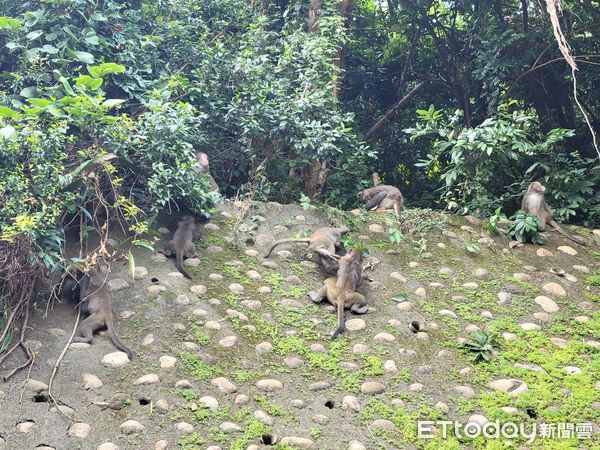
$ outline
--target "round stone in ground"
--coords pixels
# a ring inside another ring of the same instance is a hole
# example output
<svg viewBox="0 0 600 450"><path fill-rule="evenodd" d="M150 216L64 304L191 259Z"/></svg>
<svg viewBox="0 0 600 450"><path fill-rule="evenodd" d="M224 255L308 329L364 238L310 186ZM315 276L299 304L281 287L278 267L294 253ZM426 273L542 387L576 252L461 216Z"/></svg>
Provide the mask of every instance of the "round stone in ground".
<svg viewBox="0 0 600 450"><path fill-rule="evenodd" d="M289 446L300 449L310 449L315 448L315 443L310 439L301 437L291 436L286 436L281 439L280 444Z"/></svg>
<svg viewBox="0 0 600 450"><path fill-rule="evenodd" d="M219 402L213 397L208 396L204 396L199 399L198 402L206 406L210 409L214 410L218 409L219 405Z"/></svg>
<svg viewBox="0 0 600 450"><path fill-rule="evenodd" d="M133 434L138 433L144 430L146 428L139 422L131 419L126 421L120 425L120 430L125 434Z"/></svg>
<svg viewBox="0 0 600 450"><path fill-rule="evenodd" d="M92 374L83 374L82 376L84 383L85 381L84 388L84 389L89 390L97 389L103 386L103 384L101 380L96 376Z"/></svg>
<svg viewBox="0 0 600 450"><path fill-rule="evenodd" d="M88 424L83 422L76 422L71 425L67 433L69 437L80 439L85 439L88 437L92 427Z"/></svg>
<svg viewBox="0 0 600 450"><path fill-rule="evenodd" d="M281 381L274 379L261 379L263 380L258 380L256 383L256 387L260 390L268 392L283 389L283 384Z"/></svg>
<svg viewBox="0 0 600 450"><path fill-rule="evenodd" d="M361 386L361 392L364 394L368 395L379 394L385 392L386 388L386 387L383 383L372 381L368 381L370 382L364 382Z"/></svg>
<svg viewBox="0 0 600 450"><path fill-rule="evenodd" d="M342 409L347 409L351 411L358 412L359 412L361 408L360 404L358 400L355 396L349 395L347 395L343 397L342 402Z"/></svg>
<svg viewBox="0 0 600 450"><path fill-rule="evenodd" d="M120 351L116 352L113 352L105 355L102 359L102 364L107 367L113 368L117 368L122 367L129 363L130 361L126 353Z"/></svg>
<svg viewBox="0 0 600 450"><path fill-rule="evenodd" d="M573 256L577 255L578 253L575 249L569 246L559 246L558 248L557 246L557 250L567 254Z"/></svg>
<svg viewBox="0 0 600 450"><path fill-rule="evenodd" d="M346 329L349 331L357 331L364 330L366 327L366 322L362 319L351 319L347 321L346 322Z"/></svg>
<svg viewBox="0 0 600 450"><path fill-rule="evenodd" d="M474 398L476 394L473 388L464 385L460 385L454 387L455 392L468 399L470 399Z"/></svg>
<svg viewBox="0 0 600 450"><path fill-rule="evenodd" d="M155 384L159 382L159 378L158 375L154 374L148 374L139 378L132 383L135 385L142 385Z"/></svg>
<svg viewBox="0 0 600 450"><path fill-rule="evenodd" d="M190 287L190 291L195 294L200 295L202 295L206 293L207 291L207 287L203 285L195 285Z"/></svg>
<svg viewBox="0 0 600 450"><path fill-rule="evenodd" d="M554 282L549 282L551 283L547 283L543 286L543 290L551 294L562 297L566 296L566 292L564 288L560 285L559 284Z"/></svg>
<svg viewBox="0 0 600 450"><path fill-rule="evenodd" d="M545 296L539 296L534 299L534 300L542 309L548 313L554 313L558 311L559 309L558 305L551 299Z"/></svg>
<svg viewBox="0 0 600 450"><path fill-rule="evenodd" d="M515 397L523 393L528 392L528 388L525 383L517 379L499 379L491 382L490 385L491 388L503 391L509 394L510 396Z"/></svg>
<svg viewBox="0 0 600 450"><path fill-rule="evenodd" d="M536 255L540 257L552 257L553 255L553 253L545 249L541 248L536 251Z"/></svg>
<svg viewBox="0 0 600 450"><path fill-rule="evenodd" d="M212 380L211 383L212 384L218 388L221 393L225 394L229 394L233 393L237 391L237 387L230 381L227 378L223 377L219 377Z"/></svg>

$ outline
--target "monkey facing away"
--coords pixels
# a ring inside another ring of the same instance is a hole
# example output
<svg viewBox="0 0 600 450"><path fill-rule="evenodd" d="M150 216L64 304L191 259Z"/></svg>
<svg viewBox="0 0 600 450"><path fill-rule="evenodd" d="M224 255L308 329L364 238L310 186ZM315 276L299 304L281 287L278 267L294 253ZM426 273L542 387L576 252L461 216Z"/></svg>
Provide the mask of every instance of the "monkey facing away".
<svg viewBox="0 0 600 450"><path fill-rule="evenodd" d="M316 294L310 294L313 302L318 303L325 299L332 304L337 307L338 327L332 335L330 339L334 339L345 330L345 322L344 309L349 308L353 312L357 314L364 314L369 310L364 296L356 291L366 278L362 265L363 255L361 249L353 248L348 254L340 258L339 263L339 269L337 273L337 277L330 277L325 280L324 284Z"/></svg>
<svg viewBox="0 0 600 450"><path fill-rule="evenodd" d="M282 244L291 243L305 243L309 244L308 250L318 255L318 260L321 267L328 273L336 273L339 267L339 263L340 256L336 254L336 251L343 249L341 239L344 234L350 231L349 227L336 221L332 220L332 224L338 225L335 227L325 227L315 230L309 238L289 238L279 240L273 243L264 257L268 258L276 247Z"/></svg>
<svg viewBox="0 0 600 450"><path fill-rule="evenodd" d="M81 277L79 289L80 291L80 304L81 312L87 316L80 324L78 332L72 341L77 342L91 343L93 340L93 333L97 330L106 328L113 343L118 349L126 353L130 360L134 357L131 350L122 343L115 332L111 299L103 277L98 274L95 270L91 270Z"/></svg>
<svg viewBox="0 0 600 450"><path fill-rule="evenodd" d="M368 211L375 209L394 209L398 221L400 221L400 213L403 203L403 197L399 189L393 186L387 185L378 185L361 191L358 196L365 205L365 209Z"/></svg>
<svg viewBox="0 0 600 450"><path fill-rule="evenodd" d="M195 224L195 217L186 214L178 224L177 229L173 235L173 239L169 241L161 252L166 256L170 256L175 253L177 269L187 278L191 280L191 277L187 271L183 268L183 258L188 258L197 257L196 250L193 241L196 229Z"/></svg>
<svg viewBox="0 0 600 450"><path fill-rule="evenodd" d="M522 200L521 208L524 212L537 217L540 220L539 231L545 231L548 224L551 226L557 231L570 240L581 245L587 245L584 239L578 236L570 235L563 230L553 219L551 211L543 196L547 189L539 182L535 181L530 184Z"/></svg>
<svg viewBox="0 0 600 450"><path fill-rule="evenodd" d="M209 162L208 155L203 152L196 152L196 158L199 165L199 169L197 170L197 174L200 175L208 174L208 177L211 188L214 191L218 191L219 188L212 175L210 172Z"/></svg>

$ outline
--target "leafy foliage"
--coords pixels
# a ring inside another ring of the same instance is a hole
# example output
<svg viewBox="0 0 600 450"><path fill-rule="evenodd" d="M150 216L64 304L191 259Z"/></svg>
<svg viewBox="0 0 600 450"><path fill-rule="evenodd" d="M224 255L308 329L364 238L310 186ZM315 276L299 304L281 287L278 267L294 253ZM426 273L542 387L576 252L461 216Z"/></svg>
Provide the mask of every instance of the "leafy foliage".
<svg viewBox="0 0 600 450"><path fill-rule="evenodd" d="M522 211L518 211L513 218L514 222L508 233L510 237L520 242L524 243L528 242L538 244L543 244L543 239L538 230L540 223L538 218L525 213Z"/></svg>
<svg viewBox="0 0 600 450"><path fill-rule="evenodd" d="M493 358L494 346L496 342L496 334L492 333L488 333L481 331L476 331L471 334L472 341L463 344L463 348L468 351L473 353L472 360L474 362L484 361L489 362Z"/></svg>

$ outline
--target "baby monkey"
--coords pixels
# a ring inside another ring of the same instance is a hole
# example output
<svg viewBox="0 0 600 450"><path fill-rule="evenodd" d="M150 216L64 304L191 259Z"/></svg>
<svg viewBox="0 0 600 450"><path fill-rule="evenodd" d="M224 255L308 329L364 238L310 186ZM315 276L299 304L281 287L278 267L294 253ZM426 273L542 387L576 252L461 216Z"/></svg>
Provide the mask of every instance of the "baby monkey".
<svg viewBox="0 0 600 450"><path fill-rule="evenodd" d="M130 360L134 357L131 350L121 342L115 331L113 317L112 304L109 293L104 280L96 271L92 269L81 277L79 285L80 297L80 304L81 312L87 316L80 324L78 332L72 341L77 342L91 343L93 340L93 333L97 330L106 328L114 345L120 350L126 353Z"/></svg>
<svg viewBox="0 0 600 450"><path fill-rule="evenodd" d="M196 231L195 224L195 218L190 215L185 215L179 223L173 237L161 252L166 256L170 256L174 253L176 257L176 264L178 269L186 278L191 279L191 277L187 271L183 268L183 258L188 258L197 257L196 250L193 240Z"/></svg>
<svg viewBox="0 0 600 450"><path fill-rule="evenodd" d="M367 277L362 268L363 255L361 250L357 248L352 248L348 254L340 258L339 263L339 269L337 273L337 277L331 277L326 279L322 288L316 293L309 294L313 302L319 303L325 299L330 303L337 307L338 327L331 336L332 340L345 330L345 322L344 309L349 308L353 312L357 314L364 314L369 310L364 296L356 291L357 289Z"/></svg>
<svg viewBox="0 0 600 450"><path fill-rule="evenodd" d="M557 231L567 238L576 243L585 246L586 244L585 240L578 236L570 235L563 230L553 219L551 211L545 200L544 195L546 191L546 187L539 182L535 181L530 184L522 200L521 208L524 212L537 217L540 220L539 231L545 231L548 224L551 226Z"/></svg>

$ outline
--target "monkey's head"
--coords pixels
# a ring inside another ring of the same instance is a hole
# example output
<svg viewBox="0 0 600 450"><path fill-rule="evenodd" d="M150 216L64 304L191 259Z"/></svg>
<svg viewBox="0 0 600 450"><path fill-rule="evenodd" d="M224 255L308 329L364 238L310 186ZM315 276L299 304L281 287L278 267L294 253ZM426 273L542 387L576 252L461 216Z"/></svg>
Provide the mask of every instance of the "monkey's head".
<svg viewBox="0 0 600 450"><path fill-rule="evenodd" d="M370 200L370 196L367 188L366 190L360 191L357 195L357 197L364 203L368 202Z"/></svg>
<svg viewBox="0 0 600 450"><path fill-rule="evenodd" d="M540 182L536 181L530 184L528 188L528 192L533 192L543 194L546 192L546 189Z"/></svg>
<svg viewBox="0 0 600 450"><path fill-rule="evenodd" d="M202 167L207 168L209 167L209 162L207 154L203 152L197 152L196 154L196 158L198 162Z"/></svg>
<svg viewBox="0 0 600 450"><path fill-rule="evenodd" d="M363 253L359 248L353 247L348 254L351 257L355 260L359 262L362 262L363 258Z"/></svg>

